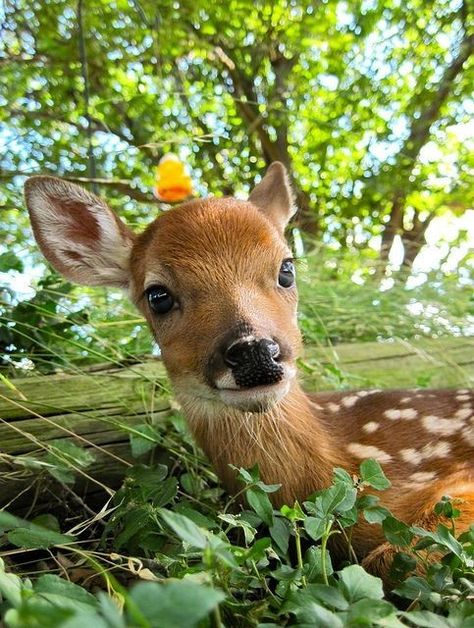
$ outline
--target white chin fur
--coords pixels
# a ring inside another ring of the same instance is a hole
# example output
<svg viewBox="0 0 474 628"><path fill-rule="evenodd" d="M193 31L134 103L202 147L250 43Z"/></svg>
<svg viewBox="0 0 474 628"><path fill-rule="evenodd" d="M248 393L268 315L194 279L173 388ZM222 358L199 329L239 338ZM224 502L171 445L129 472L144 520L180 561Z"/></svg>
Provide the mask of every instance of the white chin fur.
<svg viewBox="0 0 474 628"><path fill-rule="evenodd" d="M281 400L288 393L291 383L290 379L286 379L276 384L261 386L248 389L235 389L227 388L217 390L218 396L222 402L227 406L245 411L256 412L260 412L270 408Z"/></svg>

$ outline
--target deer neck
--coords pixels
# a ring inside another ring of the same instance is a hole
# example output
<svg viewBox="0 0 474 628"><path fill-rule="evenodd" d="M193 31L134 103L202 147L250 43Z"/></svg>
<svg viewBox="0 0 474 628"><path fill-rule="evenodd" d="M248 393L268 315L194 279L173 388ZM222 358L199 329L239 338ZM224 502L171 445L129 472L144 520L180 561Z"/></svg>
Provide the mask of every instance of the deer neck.
<svg viewBox="0 0 474 628"><path fill-rule="evenodd" d="M278 483L283 486L274 496L274 504L293 503L295 499L304 500L311 492L330 484L333 467L341 463L336 447L324 423L318 419L317 409L296 381L285 398L268 412L253 413L227 408L220 413L206 413L205 407L199 407L194 400L180 399L195 439L209 458L221 480L231 492L237 492L241 487L236 479L236 473L230 466L249 468L258 463L262 481L271 484Z"/></svg>

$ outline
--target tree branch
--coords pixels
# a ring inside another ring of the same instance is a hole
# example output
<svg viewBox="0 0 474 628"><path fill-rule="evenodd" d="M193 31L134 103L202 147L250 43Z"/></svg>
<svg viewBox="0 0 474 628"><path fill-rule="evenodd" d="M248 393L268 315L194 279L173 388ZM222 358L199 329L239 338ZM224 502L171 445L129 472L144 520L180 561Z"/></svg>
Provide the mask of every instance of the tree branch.
<svg viewBox="0 0 474 628"><path fill-rule="evenodd" d="M62 175L61 178L71 182L85 185L90 184L94 184L100 187L105 187L121 194L126 195L137 202L162 206L166 208L166 204L162 203L152 195L141 191L127 180L117 179L95 178L69 175ZM34 176L39 174L38 172L10 171L0 170L0 180L6 180L11 179L17 176ZM52 176L57 176L57 173L52 173Z"/></svg>

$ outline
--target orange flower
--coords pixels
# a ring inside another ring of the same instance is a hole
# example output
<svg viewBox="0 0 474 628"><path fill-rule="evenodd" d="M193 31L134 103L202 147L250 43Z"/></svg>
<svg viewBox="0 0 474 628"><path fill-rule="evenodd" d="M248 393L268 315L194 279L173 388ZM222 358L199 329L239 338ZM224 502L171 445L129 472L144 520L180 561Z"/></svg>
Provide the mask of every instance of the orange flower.
<svg viewBox="0 0 474 628"><path fill-rule="evenodd" d="M167 202L173 202L182 201L192 194L193 190L191 177L186 172L185 167L175 154L167 153L160 161L157 168L156 186L154 188L154 194L160 200Z"/></svg>

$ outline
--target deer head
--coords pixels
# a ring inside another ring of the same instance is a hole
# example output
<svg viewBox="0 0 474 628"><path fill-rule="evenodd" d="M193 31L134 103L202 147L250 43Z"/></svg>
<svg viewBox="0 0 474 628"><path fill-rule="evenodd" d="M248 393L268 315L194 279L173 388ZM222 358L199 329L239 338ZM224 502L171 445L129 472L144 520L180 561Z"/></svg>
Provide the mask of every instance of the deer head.
<svg viewBox="0 0 474 628"><path fill-rule="evenodd" d="M296 373L295 360L301 343L296 321L297 296L291 252L284 238L285 227L293 212L293 200L285 168L275 161L245 202L230 198L209 198L190 201L162 214L139 235L134 234L102 200L75 185L60 179L44 176L30 178L25 185L26 199L36 240L53 267L70 280L85 285L119 286L127 290L132 300L143 313L162 352L162 357L179 399L185 406L198 408L207 415L221 413L225 409L259 412L269 409L283 399L290 389Z"/></svg>

